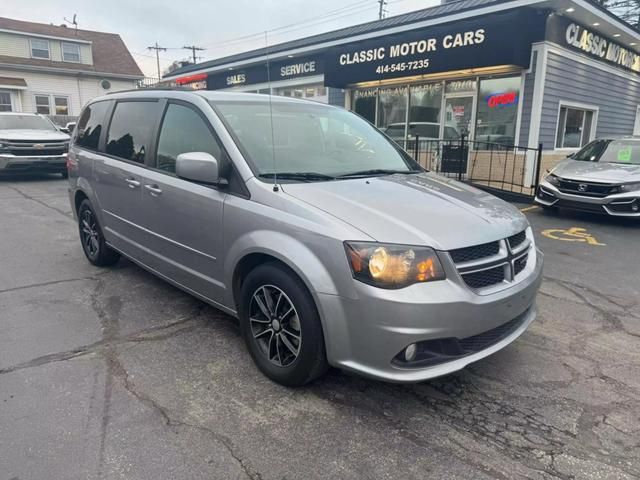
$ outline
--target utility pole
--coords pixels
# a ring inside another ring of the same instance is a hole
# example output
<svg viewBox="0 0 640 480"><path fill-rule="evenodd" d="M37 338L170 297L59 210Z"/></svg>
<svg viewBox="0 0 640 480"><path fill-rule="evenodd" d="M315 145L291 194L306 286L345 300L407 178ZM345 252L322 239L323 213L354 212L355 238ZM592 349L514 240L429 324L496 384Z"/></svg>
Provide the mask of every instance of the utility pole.
<svg viewBox="0 0 640 480"><path fill-rule="evenodd" d="M204 48L203 48L192 45L193 46L185 46L181 48L185 49L193 51L192 52L193 64L197 63L197 60L196 51L202 51L206 49Z"/></svg>
<svg viewBox="0 0 640 480"><path fill-rule="evenodd" d="M148 50L155 50L156 54L157 65L158 81L162 80L161 79L161 75L159 57L159 51L166 51L167 49L159 46L157 40L154 46L147 47Z"/></svg>
<svg viewBox="0 0 640 480"><path fill-rule="evenodd" d="M386 11L384 7L387 5L387 1L385 0L378 0L379 6L379 19L383 19L385 15Z"/></svg>

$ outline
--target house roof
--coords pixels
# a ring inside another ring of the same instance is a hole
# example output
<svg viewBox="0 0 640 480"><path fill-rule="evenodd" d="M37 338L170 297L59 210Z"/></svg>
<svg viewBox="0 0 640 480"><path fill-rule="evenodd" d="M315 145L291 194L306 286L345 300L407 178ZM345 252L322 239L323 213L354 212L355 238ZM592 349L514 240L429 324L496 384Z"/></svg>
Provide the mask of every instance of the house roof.
<svg viewBox="0 0 640 480"><path fill-rule="evenodd" d="M0 17L0 30L8 30L23 33L62 38L86 42L91 42L93 58L93 65L8 56L0 56L0 63L5 64L25 65L74 70L117 75L124 75L138 77L144 76L119 34L84 30L24 21Z"/></svg>
<svg viewBox="0 0 640 480"><path fill-rule="evenodd" d="M264 48L257 49L179 68L163 78L170 79L193 72L206 71L224 65L256 59L266 55L275 56L280 53L306 47L311 48L316 45L321 49L321 45L328 42L347 41L352 37L402 27L411 28L412 24L433 20L467 12L469 16L474 16L473 11L487 7L508 9L517 7L515 0L455 0L428 8L344 28L324 33L293 40ZM633 27L616 16L593 0L583 0L585 4L592 8L602 16L620 24L628 27L637 32ZM560 7L560 3L568 5L576 0L532 0L525 3L543 8Z"/></svg>

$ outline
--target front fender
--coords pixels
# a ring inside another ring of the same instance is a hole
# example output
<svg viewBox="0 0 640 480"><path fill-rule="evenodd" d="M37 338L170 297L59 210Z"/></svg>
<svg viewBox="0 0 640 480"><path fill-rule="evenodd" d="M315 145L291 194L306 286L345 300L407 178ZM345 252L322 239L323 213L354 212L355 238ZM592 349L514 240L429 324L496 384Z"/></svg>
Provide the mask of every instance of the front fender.
<svg viewBox="0 0 640 480"><path fill-rule="evenodd" d="M311 249L299 240L283 233L269 230L260 230L246 233L234 241L227 253L224 266L224 273L225 285L233 286L233 277L236 267L244 257L256 253L269 255L281 261L295 272L303 281L318 304L317 294L322 293L334 295L338 294L337 286L323 263ZM227 292L226 304L235 306L232 289L228 287Z"/></svg>

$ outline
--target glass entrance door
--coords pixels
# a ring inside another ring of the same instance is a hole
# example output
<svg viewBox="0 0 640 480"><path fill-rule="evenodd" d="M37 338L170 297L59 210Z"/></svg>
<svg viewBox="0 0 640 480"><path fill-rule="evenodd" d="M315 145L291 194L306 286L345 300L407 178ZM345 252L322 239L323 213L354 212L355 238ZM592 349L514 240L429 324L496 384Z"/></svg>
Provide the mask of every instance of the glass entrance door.
<svg viewBox="0 0 640 480"><path fill-rule="evenodd" d="M448 140L454 140L458 139L463 135L467 138L472 137L473 123L473 118L474 96L456 96L454 97L446 97L445 101L444 124L443 139Z"/></svg>

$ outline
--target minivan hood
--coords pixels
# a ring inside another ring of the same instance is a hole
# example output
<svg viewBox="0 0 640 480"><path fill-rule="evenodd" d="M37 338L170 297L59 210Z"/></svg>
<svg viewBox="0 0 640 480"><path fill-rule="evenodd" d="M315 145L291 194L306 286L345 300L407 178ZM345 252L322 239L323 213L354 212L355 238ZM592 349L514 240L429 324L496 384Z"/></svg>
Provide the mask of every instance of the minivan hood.
<svg viewBox="0 0 640 480"><path fill-rule="evenodd" d="M634 182L640 181L640 165L635 165L611 163L606 163L582 161L567 159L560 162L552 171L556 175L563 178L584 181L619 183Z"/></svg>
<svg viewBox="0 0 640 480"><path fill-rule="evenodd" d="M465 184L430 173L415 174L398 174L378 177L322 182L286 184L282 185L283 191L350 224L380 242L420 245L427 245L440 250L447 250L494 241L517 233L529 226L526 218L517 208L491 195Z"/></svg>
<svg viewBox="0 0 640 480"><path fill-rule="evenodd" d="M0 140L14 140L59 141L61 142L69 140L70 136L58 131L34 129L0 129Z"/></svg>

